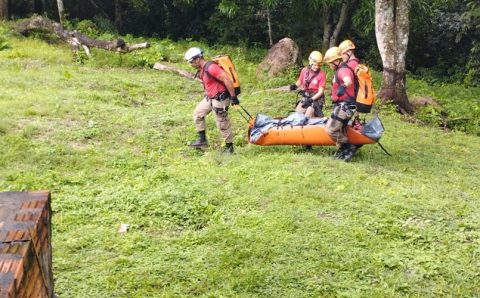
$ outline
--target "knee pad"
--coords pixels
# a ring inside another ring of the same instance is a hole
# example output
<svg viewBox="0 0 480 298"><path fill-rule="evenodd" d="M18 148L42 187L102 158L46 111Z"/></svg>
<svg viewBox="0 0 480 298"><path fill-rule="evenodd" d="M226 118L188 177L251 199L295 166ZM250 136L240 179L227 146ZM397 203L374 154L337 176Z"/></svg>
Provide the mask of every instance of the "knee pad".
<svg viewBox="0 0 480 298"><path fill-rule="evenodd" d="M219 108L213 107L213 110L215 114L223 116L223 114L226 114L228 110L228 107L224 108Z"/></svg>

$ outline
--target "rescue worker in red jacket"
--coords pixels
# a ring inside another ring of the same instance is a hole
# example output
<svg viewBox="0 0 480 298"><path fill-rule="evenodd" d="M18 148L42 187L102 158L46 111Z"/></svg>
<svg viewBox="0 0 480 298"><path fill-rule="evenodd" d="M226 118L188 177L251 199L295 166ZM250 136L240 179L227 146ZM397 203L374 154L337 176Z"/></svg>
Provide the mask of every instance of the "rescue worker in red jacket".
<svg viewBox="0 0 480 298"><path fill-rule="evenodd" d="M229 153L234 153L233 142L233 135L230 121L228 115L228 110L230 105L238 105L239 101L235 93L234 87L232 82L222 68L215 63L205 60L203 54L203 50L197 47L192 47L186 51L185 58L191 65L199 71L199 77L203 83L205 94L204 98L196 107L193 113L193 118L198 135L198 139L188 145L193 148L204 148L208 146L206 135L206 126L205 117L213 110L215 115L216 123L225 141L225 145L224 152Z"/></svg>
<svg viewBox="0 0 480 298"><path fill-rule="evenodd" d="M325 102L324 93L326 85L326 73L320 69L323 62L322 54L318 51L313 51L309 56L309 66L305 67L301 70L299 78L295 84L290 85L290 90L295 90L298 88L303 88L303 98L297 105L295 111L304 114L307 118L324 117L323 110L324 100Z"/></svg>
<svg viewBox="0 0 480 298"><path fill-rule="evenodd" d="M340 67L342 60L342 53L338 47L332 47L325 52L324 61L335 71L332 84L331 95L334 107L331 116L328 120L326 126L326 130L332 140L336 142L338 149L335 155L335 159L341 159L346 161L350 161L356 149L355 145L349 143L346 133L347 126L356 109L355 103L354 78L354 74L346 67Z"/></svg>
<svg viewBox="0 0 480 298"><path fill-rule="evenodd" d="M356 68L361 62L355 55L354 53L355 45L351 40L345 40L340 43L339 48L342 54L343 63L350 68L352 72L355 73L356 69ZM362 129L362 125L360 119L360 115L358 111L356 111L353 117L353 128L357 130L361 130ZM360 147L362 146L358 146L356 147Z"/></svg>

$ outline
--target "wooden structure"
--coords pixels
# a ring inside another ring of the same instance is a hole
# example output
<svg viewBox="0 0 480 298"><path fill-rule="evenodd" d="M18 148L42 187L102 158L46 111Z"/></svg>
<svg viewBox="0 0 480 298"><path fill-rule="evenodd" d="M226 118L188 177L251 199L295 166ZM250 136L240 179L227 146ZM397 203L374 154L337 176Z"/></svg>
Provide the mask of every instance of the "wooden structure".
<svg viewBox="0 0 480 298"><path fill-rule="evenodd" d="M53 284L51 242L51 218L50 195L49 191L40 191L36 192L0 192L0 298L41 297L53 297Z"/></svg>

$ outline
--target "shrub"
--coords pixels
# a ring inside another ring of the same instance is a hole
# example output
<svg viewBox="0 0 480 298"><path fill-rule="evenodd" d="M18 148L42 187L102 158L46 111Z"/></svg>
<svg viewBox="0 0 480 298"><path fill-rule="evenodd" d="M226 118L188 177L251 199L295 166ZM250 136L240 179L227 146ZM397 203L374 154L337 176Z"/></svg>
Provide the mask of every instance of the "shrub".
<svg viewBox="0 0 480 298"><path fill-rule="evenodd" d="M2 26L0 26L0 51L3 50L10 48L9 43L8 45L9 35L9 30Z"/></svg>

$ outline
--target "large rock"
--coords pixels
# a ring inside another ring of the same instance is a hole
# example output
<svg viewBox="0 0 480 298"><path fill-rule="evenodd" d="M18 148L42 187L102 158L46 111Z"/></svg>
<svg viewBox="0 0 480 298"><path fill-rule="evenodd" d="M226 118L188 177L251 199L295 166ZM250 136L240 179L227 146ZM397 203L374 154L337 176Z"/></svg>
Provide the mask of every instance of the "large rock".
<svg viewBox="0 0 480 298"><path fill-rule="evenodd" d="M411 102L414 107L418 109L419 108L427 106L440 106L438 100L432 97L426 96L418 96L420 97L415 97Z"/></svg>
<svg viewBox="0 0 480 298"><path fill-rule="evenodd" d="M296 43L292 39L288 38L284 38L270 48L267 55L257 68L256 76L259 80L266 77L270 78L274 77L280 74L288 68L300 63L299 53L299 49Z"/></svg>

